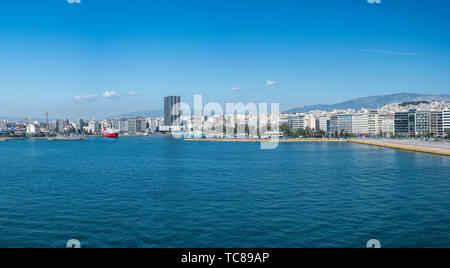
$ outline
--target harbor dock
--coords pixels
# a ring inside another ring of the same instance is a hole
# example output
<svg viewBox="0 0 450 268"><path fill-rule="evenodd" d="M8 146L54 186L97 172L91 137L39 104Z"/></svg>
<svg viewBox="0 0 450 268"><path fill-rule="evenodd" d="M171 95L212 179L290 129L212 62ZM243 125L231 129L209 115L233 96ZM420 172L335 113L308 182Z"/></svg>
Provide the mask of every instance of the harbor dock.
<svg viewBox="0 0 450 268"><path fill-rule="evenodd" d="M450 156L450 143L445 141L429 141L413 140L379 139L351 139L317 138L298 138L288 139L282 138L277 141L283 143L296 143L319 142L348 142L395 149L403 150L426 153ZM196 139L192 139L186 138L185 141L198 142L226 142L249 143L274 142L273 140L267 139Z"/></svg>
<svg viewBox="0 0 450 268"><path fill-rule="evenodd" d="M83 137L14 137L10 138L0 138L0 142L10 141L17 140L39 140L58 141L69 141L82 140L86 140L89 138Z"/></svg>
<svg viewBox="0 0 450 268"><path fill-rule="evenodd" d="M311 142L345 142L348 141L344 139L322 138L300 138L284 139L282 138L278 140L264 139L227 139L223 138L225 139L183 139L186 141L208 142L232 142L251 143L272 142L292 143Z"/></svg>
<svg viewBox="0 0 450 268"><path fill-rule="evenodd" d="M384 147L388 148L404 150L418 152L435 154L442 155L450 156L450 143L443 141L432 141L410 140L406 140L374 139L353 139L348 141L350 142L374 146Z"/></svg>

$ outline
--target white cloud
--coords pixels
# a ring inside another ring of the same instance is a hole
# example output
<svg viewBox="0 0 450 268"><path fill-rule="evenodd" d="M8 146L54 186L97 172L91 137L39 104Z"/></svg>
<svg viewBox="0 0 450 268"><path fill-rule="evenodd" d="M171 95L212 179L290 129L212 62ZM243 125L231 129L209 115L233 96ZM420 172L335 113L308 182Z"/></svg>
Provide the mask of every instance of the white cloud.
<svg viewBox="0 0 450 268"><path fill-rule="evenodd" d="M266 86L272 86L277 85L280 83L276 81L270 81L270 80L266 82Z"/></svg>
<svg viewBox="0 0 450 268"><path fill-rule="evenodd" d="M234 87L230 89L232 90L230 91L238 91L243 89L239 87Z"/></svg>
<svg viewBox="0 0 450 268"><path fill-rule="evenodd" d="M138 96L138 93L136 92L130 92L125 95L127 96Z"/></svg>
<svg viewBox="0 0 450 268"><path fill-rule="evenodd" d="M119 97L119 96L116 91L107 91L103 93L102 96L104 98L114 98Z"/></svg>
<svg viewBox="0 0 450 268"><path fill-rule="evenodd" d="M93 95L95 94L89 95L84 95L76 96L74 99L75 102L80 103L84 103L89 102L96 101L100 99L109 99L118 98L119 96L119 94L115 91L107 91L100 95Z"/></svg>
<svg viewBox="0 0 450 268"><path fill-rule="evenodd" d="M81 103L93 101L98 99L100 97L97 95L84 95L82 96L76 96L74 99L75 102Z"/></svg>

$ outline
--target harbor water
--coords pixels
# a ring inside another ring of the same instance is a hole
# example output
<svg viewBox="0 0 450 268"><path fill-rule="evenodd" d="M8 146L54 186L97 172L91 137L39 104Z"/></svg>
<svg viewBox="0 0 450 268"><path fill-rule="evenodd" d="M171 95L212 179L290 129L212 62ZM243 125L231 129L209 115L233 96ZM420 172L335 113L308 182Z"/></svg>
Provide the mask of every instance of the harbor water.
<svg viewBox="0 0 450 268"><path fill-rule="evenodd" d="M384 247L450 247L450 157L348 143L282 143L276 150L261 150L258 143L217 143L191 142L165 137L124 137L116 140L93 138L83 141L52 142L44 140L21 140L0 142L0 247L65 247L68 240L77 238L83 247L283 247L365 247L368 240L377 238Z"/></svg>

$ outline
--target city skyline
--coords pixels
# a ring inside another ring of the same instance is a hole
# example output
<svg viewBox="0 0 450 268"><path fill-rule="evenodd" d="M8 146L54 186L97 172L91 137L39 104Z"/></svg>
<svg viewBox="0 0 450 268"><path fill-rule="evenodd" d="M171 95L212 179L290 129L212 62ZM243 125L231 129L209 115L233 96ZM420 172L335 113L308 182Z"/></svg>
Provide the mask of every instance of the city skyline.
<svg viewBox="0 0 450 268"><path fill-rule="evenodd" d="M279 102L283 110L306 104L329 104L360 97L408 92L426 94L448 94L450 63L450 38L447 33L450 23L450 19L444 15L450 4L443 1L384 1L380 4L370 4L365 0L341 1L337 2L328 0L300 3L289 1L259 1L257 5L251 1L229 1L225 3L202 1L187 2L177 1L168 4L161 1L146 3L135 1L110 1L102 3L86 0L78 4L69 4L65 1L44 1L11 2L5 3L0 11L0 79L1 83L0 116L40 117L48 109L59 118L99 118L132 112L161 109L161 98L174 94L189 102L194 94L202 94L207 102ZM104 13L104 5L108 5L108 11Z"/></svg>

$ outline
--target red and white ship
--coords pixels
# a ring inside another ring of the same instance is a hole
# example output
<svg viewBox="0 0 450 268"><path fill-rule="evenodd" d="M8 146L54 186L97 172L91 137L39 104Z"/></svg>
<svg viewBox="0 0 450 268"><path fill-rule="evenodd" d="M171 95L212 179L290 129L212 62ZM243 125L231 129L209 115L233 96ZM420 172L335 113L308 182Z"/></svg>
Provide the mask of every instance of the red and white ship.
<svg viewBox="0 0 450 268"><path fill-rule="evenodd" d="M108 138L117 139L119 135L119 132L120 131L109 128L104 128L102 132L102 137Z"/></svg>

